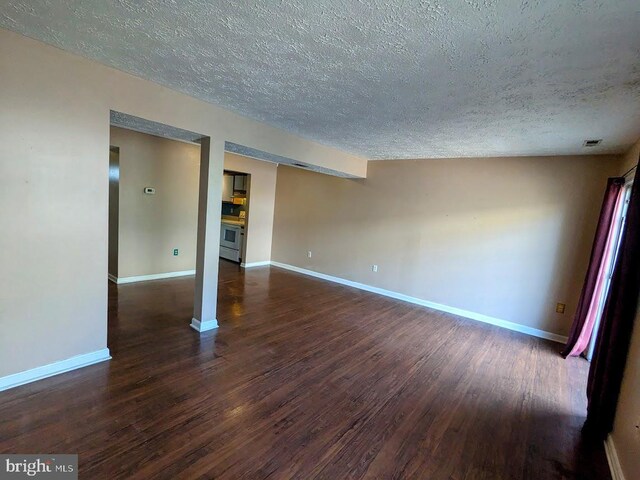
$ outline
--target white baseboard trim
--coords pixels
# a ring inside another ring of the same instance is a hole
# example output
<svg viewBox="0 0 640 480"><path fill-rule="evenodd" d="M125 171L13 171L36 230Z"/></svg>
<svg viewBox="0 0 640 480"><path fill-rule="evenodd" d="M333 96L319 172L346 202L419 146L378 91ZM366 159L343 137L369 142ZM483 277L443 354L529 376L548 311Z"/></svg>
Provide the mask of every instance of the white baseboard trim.
<svg viewBox="0 0 640 480"><path fill-rule="evenodd" d="M206 321L202 322L192 317L192 321L190 325L193 329L201 333L207 331L213 330L218 328L218 324L216 319Z"/></svg>
<svg viewBox="0 0 640 480"><path fill-rule="evenodd" d="M239 265L243 268L250 268L263 266L267 266L271 265L271 261L257 261L259 262L242 263Z"/></svg>
<svg viewBox="0 0 640 480"><path fill-rule="evenodd" d="M108 280L112 282L117 284L118 282L118 278L114 275L109 273L108 276Z"/></svg>
<svg viewBox="0 0 640 480"><path fill-rule="evenodd" d="M109 348L104 349L80 355L46 365L3 377L0 378L0 391L7 390L22 385L77 369L97 363L111 359Z"/></svg>
<svg viewBox="0 0 640 480"><path fill-rule="evenodd" d="M612 478L612 480L625 480L625 477L621 467L615 446L611 434L609 434L604 442L604 446Z"/></svg>
<svg viewBox="0 0 640 480"><path fill-rule="evenodd" d="M186 276L195 275L195 270L188 270L186 271L179 271L156 274L138 276L124 277L119 277L114 280L112 279L110 274L108 278L118 284L124 284L145 281L163 279Z"/></svg>
<svg viewBox="0 0 640 480"><path fill-rule="evenodd" d="M271 265L292 271L370 292L445 312L508 329L537 337L551 340L560 343L566 343L567 337L550 332L545 331L508 321L469 311L458 308L436 303L399 293L325 274L302 268L274 261L271 261Z"/></svg>

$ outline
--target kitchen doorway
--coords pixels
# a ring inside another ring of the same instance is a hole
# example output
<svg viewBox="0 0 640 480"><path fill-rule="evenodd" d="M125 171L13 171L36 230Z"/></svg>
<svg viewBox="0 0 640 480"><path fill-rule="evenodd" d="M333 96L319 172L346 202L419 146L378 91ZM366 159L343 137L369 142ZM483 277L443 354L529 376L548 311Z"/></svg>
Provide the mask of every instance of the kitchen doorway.
<svg viewBox="0 0 640 480"><path fill-rule="evenodd" d="M220 247L220 258L244 265L246 257L247 237L249 214L249 206L251 175L243 172L224 170L223 175L222 192Z"/></svg>

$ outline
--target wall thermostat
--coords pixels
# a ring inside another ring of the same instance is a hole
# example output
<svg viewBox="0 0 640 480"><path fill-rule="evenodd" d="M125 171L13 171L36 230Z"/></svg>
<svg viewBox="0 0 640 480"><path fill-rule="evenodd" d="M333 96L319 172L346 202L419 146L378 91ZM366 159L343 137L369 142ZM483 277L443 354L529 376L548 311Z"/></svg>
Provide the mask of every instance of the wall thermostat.
<svg viewBox="0 0 640 480"><path fill-rule="evenodd" d="M153 195L155 194L155 188L151 187L145 187L144 189L144 193L146 194Z"/></svg>

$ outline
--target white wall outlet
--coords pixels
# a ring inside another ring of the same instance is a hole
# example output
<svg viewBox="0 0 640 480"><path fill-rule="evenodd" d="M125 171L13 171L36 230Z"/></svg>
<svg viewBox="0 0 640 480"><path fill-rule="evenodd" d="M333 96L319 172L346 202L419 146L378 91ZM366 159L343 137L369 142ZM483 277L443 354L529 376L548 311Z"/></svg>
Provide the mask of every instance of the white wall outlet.
<svg viewBox="0 0 640 480"><path fill-rule="evenodd" d="M155 195L155 188L151 187L144 187L144 193L150 195Z"/></svg>
<svg viewBox="0 0 640 480"><path fill-rule="evenodd" d="M312 252L310 249L307 253L308 258L312 258Z"/></svg>
<svg viewBox="0 0 640 480"><path fill-rule="evenodd" d="M378 265L374 265L376 264L372 265L372 270L373 272L377 272L378 270Z"/></svg>

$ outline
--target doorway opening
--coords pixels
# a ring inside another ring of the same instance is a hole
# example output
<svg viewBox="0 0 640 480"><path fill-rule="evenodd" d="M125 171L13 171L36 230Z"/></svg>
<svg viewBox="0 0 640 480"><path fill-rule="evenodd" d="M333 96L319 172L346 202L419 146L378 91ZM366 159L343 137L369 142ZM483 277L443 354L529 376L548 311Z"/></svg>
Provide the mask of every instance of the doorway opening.
<svg viewBox="0 0 640 480"><path fill-rule="evenodd" d="M223 171L222 192L220 247L220 257L227 260L244 265L248 240L249 202L250 193L251 175L246 173L228 170Z"/></svg>
<svg viewBox="0 0 640 480"><path fill-rule="evenodd" d="M111 110L110 123L110 152L108 299L109 347L117 349L130 342L119 337L140 339L162 328L172 328L190 335L187 325L201 333L216 328L217 288L218 265L219 241L211 232L219 229L219 176L222 171L224 143L200 134Z"/></svg>
<svg viewBox="0 0 640 480"><path fill-rule="evenodd" d="M200 144L176 140L117 126L110 126L110 139L109 270L110 280L118 284L194 275L196 266L196 253L198 220Z"/></svg>
<svg viewBox="0 0 640 480"><path fill-rule="evenodd" d="M108 278L113 282L117 282L118 274L118 247L119 225L119 188L120 178L119 155L120 148L116 146L110 146L109 153L109 201L108 234Z"/></svg>

